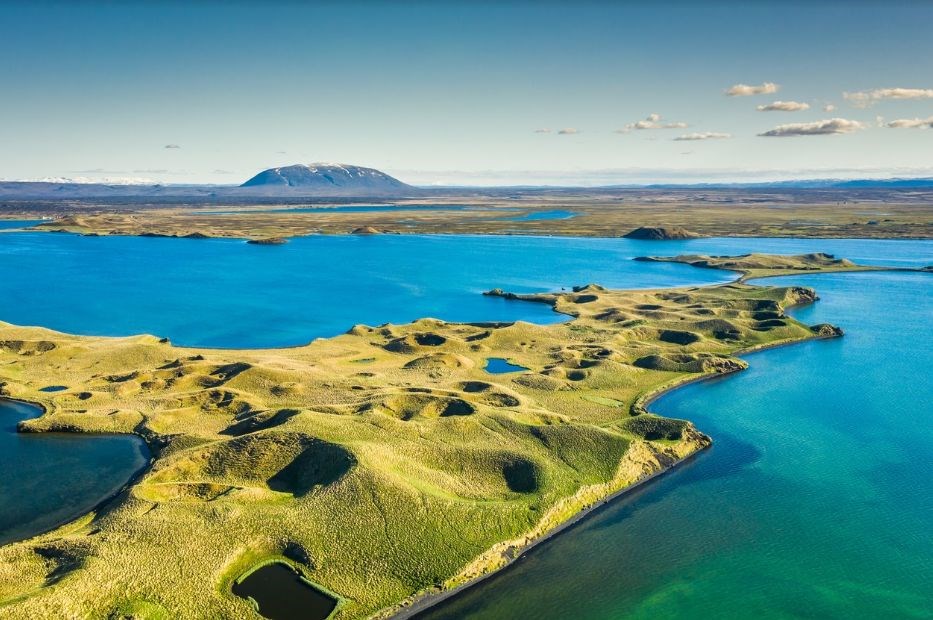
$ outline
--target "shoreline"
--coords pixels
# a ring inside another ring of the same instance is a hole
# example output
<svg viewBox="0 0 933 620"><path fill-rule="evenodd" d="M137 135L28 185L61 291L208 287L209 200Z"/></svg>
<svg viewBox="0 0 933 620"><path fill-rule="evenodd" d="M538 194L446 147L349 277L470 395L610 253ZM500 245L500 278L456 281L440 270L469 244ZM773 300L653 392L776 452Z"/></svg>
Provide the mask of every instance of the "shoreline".
<svg viewBox="0 0 933 620"><path fill-rule="evenodd" d="M542 544L556 537L601 509L630 493L644 486L688 461L697 458L714 444L710 436L710 443L688 455L622 489L604 497L594 504L580 511L569 519L527 545L500 567L448 590L424 594L415 598L412 603L395 612L385 615L390 620L408 620L507 570L518 560ZM650 414L649 408L651 404L670 392L696 383L728 377L746 370L746 367L725 372L711 372L692 377L681 377L637 397L630 407L630 415ZM813 341L835 339L843 336L814 336L807 338L770 343L751 347L735 352L735 357ZM378 613L370 617L377 618L384 617ZM741 282L740 278L732 282Z"/></svg>
<svg viewBox="0 0 933 620"><path fill-rule="evenodd" d="M425 594L415 598L412 603L384 616L378 612L370 618L379 618L384 617L390 620L408 620L425 611L505 571L517 561L542 544L565 532L596 512L633 491L639 489L681 465L699 456L711 447L711 443L679 459L667 466L638 480L632 484L610 494L578 512L568 519L520 549L517 554L510 558L501 566L448 590Z"/></svg>

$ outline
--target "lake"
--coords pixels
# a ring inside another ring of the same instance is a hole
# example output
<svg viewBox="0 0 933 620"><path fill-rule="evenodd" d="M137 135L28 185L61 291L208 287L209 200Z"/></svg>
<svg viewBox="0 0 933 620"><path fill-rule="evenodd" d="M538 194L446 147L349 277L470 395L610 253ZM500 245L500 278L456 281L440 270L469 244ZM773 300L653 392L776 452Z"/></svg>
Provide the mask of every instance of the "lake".
<svg viewBox="0 0 933 620"><path fill-rule="evenodd" d="M509 569L426 614L429 618L548 618L802 616L839 617L930 616L933 597L933 493L931 487L933 324L930 309L930 274L870 273L772 278L764 283L815 286L823 301L793 312L806 323L833 322L847 330L843 339L811 342L748 356L752 368L731 378L692 385L668 394L651 407L663 415L690 419L714 438L715 447L544 544ZM451 320L560 320L544 305L481 296L490 287L531 293L593 282L612 287L654 287L723 282L734 275L673 264L633 262L631 257L648 254L828 251L861 262L900 266L933 264L933 241L703 239L660 243L619 239L440 236L304 237L284 246L251 246L240 240L201 240L11 233L0 235L0 278L11 293L0 298L0 320L90 334L157 333L182 343L233 347L278 346L342 332L355 323L401 322L428 315ZM131 437L23 436L12 434L16 421L37 413L23 404L0 403L0 525L0 542L40 531L84 512L120 487L147 460L139 441Z"/></svg>
<svg viewBox="0 0 933 620"><path fill-rule="evenodd" d="M631 258L647 254L827 251L856 260L895 265L933 263L933 243L906 241L759 239L705 239L664 242L609 239L505 236L308 236L280 246L250 245L239 239L182 239L109 236L93 237L56 233L25 232L0 234L0 281L17 295L0 295L0 320L23 325L39 325L75 334L116 336L150 333L182 345L235 348L291 346L344 332L355 324L403 323L426 316L451 321L527 321L547 323L566 319L546 306L484 296L480 293L496 287L519 293L545 292L594 282L613 288L666 287L723 282L735 277L729 273L669 263L636 263Z"/></svg>
<svg viewBox="0 0 933 620"><path fill-rule="evenodd" d="M833 322L847 330L844 338L806 343L747 355L751 369L737 375L683 387L660 398L649 409L666 416L690 419L715 440L713 448L532 551L509 569L418 618L676 618L813 617L830 618L931 617L933 613L933 389L933 316L930 305L933 277L925 273L803 275L763 280L764 284L813 286L822 300L792 313L806 323Z"/></svg>
<svg viewBox="0 0 933 620"><path fill-rule="evenodd" d="M53 528L88 512L101 502L118 492L132 476L148 464L149 453L143 442L136 436L105 436L62 434L20 434L16 432L17 422L39 415L42 411L33 405L0 399L0 544L32 536Z"/></svg>

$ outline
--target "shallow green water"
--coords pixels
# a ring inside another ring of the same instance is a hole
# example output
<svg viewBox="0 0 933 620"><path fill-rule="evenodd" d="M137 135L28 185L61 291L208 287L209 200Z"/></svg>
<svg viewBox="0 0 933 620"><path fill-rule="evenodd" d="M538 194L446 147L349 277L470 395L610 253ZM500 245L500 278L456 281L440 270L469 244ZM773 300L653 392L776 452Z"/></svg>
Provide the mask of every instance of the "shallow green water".
<svg viewBox="0 0 933 620"><path fill-rule="evenodd" d="M690 419L715 439L714 448L627 498L615 503L519 560L513 567L422 617L427 618L744 618L765 617L893 618L933 616L933 324L933 275L892 273L803 276L765 280L767 284L799 284L816 287L823 300L793 313L807 323L830 321L845 328L845 338L807 343L748 355L750 370L735 376L685 387L663 397L650 408L663 415Z"/></svg>

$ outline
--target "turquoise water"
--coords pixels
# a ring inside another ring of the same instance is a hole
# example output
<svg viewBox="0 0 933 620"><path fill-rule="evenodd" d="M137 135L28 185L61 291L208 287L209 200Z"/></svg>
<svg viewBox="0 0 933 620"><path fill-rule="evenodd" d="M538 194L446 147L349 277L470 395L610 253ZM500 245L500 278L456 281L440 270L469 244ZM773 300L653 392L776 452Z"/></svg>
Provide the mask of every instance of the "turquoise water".
<svg viewBox="0 0 933 620"><path fill-rule="evenodd" d="M88 512L96 505L116 493L138 471L148 463L149 453L142 441L134 436L101 436L54 434L17 434L16 429L17 422L39 415L41 410L34 406L0 399L0 544L36 535Z"/></svg>
<svg viewBox="0 0 933 620"><path fill-rule="evenodd" d="M6 220L0 219L0 230L6 230L30 227L43 222L41 220Z"/></svg>
<svg viewBox="0 0 933 620"><path fill-rule="evenodd" d="M844 618L933 618L933 364L933 274L869 273L770 278L763 283L804 285L816 288L822 301L792 313L806 323L833 322L847 330L842 339L812 342L750 354L750 370L727 378L686 386L659 399L650 409L666 416L690 419L715 439L713 448L538 548L506 571L423 616L423 618L770 618L793 617Z"/></svg>
<svg viewBox="0 0 933 620"><path fill-rule="evenodd" d="M508 360L501 358L488 358L484 370L489 373L494 374L501 374L510 373L528 370L528 368L508 362Z"/></svg>
<svg viewBox="0 0 933 620"><path fill-rule="evenodd" d="M606 239L503 236L314 236L298 238L283 246L255 246L233 238L204 240L34 233L0 234L0 282L16 295L0 295L0 320L25 325L40 325L71 333L91 335L129 335L148 332L182 345L222 347L264 347L296 345L344 332L355 324L402 323L427 316L452 321L527 321L546 323L564 319L545 306L480 295L495 286L519 293L544 292L593 282L616 288L664 287L722 282L732 278L728 273L669 263L637 263L630 258L645 254L830 251L850 258L886 264L933 264L933 244L926 242L894 242L854 240L712 239L665 242Z"/></svg>
<svg viewBox="0 0 933 620"><path fill-rule="evenodd" d="M578 213L566 210L549 210L547 211L537 211L518 216L507 217L502 219L513 221L528 221L551 220L556 220L569 219L577 216Z"/></svg>

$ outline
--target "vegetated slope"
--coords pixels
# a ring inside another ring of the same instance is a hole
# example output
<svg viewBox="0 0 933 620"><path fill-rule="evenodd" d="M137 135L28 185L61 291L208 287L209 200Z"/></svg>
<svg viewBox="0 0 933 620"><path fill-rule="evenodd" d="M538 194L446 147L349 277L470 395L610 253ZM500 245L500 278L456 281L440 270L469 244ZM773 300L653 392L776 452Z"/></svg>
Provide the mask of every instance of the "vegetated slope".
<svg viewBox="0 0 933 620"><path fill-rule="evenodd" d="M785 315L783 307L816 299L812 289L729 286L621 292L590 285L565 294L527 296L576 317L566 324L452 324L426 318L408 325L356 326L345 335L292 349L239 351L180 349L154 337L92 338L0 324L0 389L4 394L45 404L49 414L22 424L26 431L137 432L146 438L157 456L151 470L107 508L42 537L0 548L0 600L5 618L138 615L180 617L242 617L251 614L249 605L229 592L231 581L259 562L283 557L309 579L345 598L336 617L359 618L390 609L418 593L451 587L501 566L526 546L585 508L708 445L709 440L686 421L659 418L644 411L640 398L671 382L746 367L731 355L740 349L836 333L808 327ZM481 370L487 357L503 357L530 370L493 376ZM51 383L70 388L53 394L38 391Z"/></svg>

